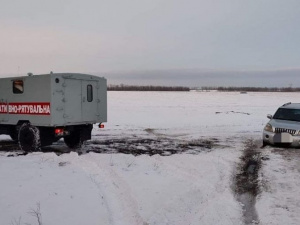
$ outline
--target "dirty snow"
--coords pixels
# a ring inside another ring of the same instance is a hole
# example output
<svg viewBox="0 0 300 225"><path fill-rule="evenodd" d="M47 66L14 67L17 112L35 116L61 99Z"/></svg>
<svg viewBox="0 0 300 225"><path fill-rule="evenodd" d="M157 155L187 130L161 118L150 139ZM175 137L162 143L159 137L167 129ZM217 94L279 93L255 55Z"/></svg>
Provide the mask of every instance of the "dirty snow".
<svg viewBox="0 0 300 225"><path fill-rule="evenodd" d="M168 224L172 225L201 224L250 224L244 217L243 210L255 210L257 217L253 224L300 224L300 170L299 163L300 155L299 150L268 147L260 149L258 145L256 150L265 158L259 171L259 192L253 209L244 208L244 203L239 201L234 190L234 178L247 140L261 141L261 132L267 120L266 114L271 114L282 104L288 102L299 102L300 93L255 93L241 94L237 92L228 93L210 92L108 92L108 122L105 129L95 128L92 140L87 143L79 153L69 152L61 141L42 152L30 153L26 155L19 155L17 147L9 148L9 136L1 135L0 148L0 224L15 225L22 224L37 224L36 212L40 213L43 225L80 225L84 224L141 225Z"/></svg>

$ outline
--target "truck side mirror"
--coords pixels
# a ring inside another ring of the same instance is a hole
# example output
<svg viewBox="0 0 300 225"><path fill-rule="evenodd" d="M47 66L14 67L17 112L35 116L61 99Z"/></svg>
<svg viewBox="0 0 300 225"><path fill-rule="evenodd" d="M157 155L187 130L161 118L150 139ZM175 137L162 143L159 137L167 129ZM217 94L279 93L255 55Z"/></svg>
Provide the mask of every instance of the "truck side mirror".
<svg viewBox="0 0 300 225"><path fill-rule="evenodd" d="M272 119L274 117L270 114L268 114L267 117L268 119Z"/></svg>

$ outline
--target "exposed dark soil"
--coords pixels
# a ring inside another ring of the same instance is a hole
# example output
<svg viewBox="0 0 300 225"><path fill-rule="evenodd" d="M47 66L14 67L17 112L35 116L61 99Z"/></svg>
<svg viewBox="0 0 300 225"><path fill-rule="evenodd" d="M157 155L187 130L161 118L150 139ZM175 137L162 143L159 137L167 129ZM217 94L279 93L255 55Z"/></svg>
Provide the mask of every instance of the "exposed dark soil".
<svg viewBox="0 0 300 225"><path fill-rule="evenodd" d="M143 155L141 154L153 155L157 154L165 156L175 154L185 153L196 154L203 151L209 151L218 145L218 139L201 139L188 141L184 141L175 139L157 138L156 139L148 138L143 139L139 138L133 138L131 139L123 139L103 140L99 140L91 141L86 147L87 152L91 151L99 153L120 153L136 155Z"/></svg>
<svg viewBox="0 0 300 225"><path fill-rule="evenodd" d="M259 193L258 176L258 172L261 166L261 154L257 145L253 140L249 140L245 143L245 147L243 153L243 154L240 159L241 159L240 163L238 167L238 173L237 173L235 178L236 182L236 187L235 192L241 194L246 193L250 193L255 196Z"/></svg>
<svg viewBox="0 0 300 225"><path fill-rule="evenodd" d="M186 153L193 154L197 154L204 151L210 151L217 146L218 146L219 140L214 138L208 139L203 139L191 140L187 141L174 139L160 138L114 138L116 139L102 140L95 140L89 141L84 144L81 149L73 150L66 147L63 141L59 141L53 145L46 147L44 147L40 150L43 152L53 152L59 155L73 151L83 154L90 152L101 153L119 153L136 155L140 155L145 154L151 156L157 154L164 156L175 154ZM8 156L13 156L24 155L28 153L21 151L17 143L12 141L0 141L0 152L9 152Z"/></svg>
<svg viewBox="0 0 300 225"><path fill-rule="evenodd" d="M6 152L10 153L5 156L9 157L13 157L21 155L26 155L29 153L20 150L18 143L14 141L0 141L0 152Z"/></svg>
<svg viewBox="0 0 300 225"><path fill-rule="evenodd" d="M19 148L19 146L17 142L10 140L12 141L8 141L4 140L6 141L0 141L0 151L13 150L18 150Z"/></svg>
<svg viewBox="0 0 300 225"><path fill-rule="evenodd" d="M258 224L259 222L255 207L256 202L256 198L260 191L260 187L258 179L259 175L259 170L262 164L261 161L262 160L260 150L259 144L252 140L247 140L245 143L245 147L243 151L243 155L241 156L239 166L238 164L237 172L234 178L234 184L233 188L236 195L237 200L242 204L243 208L243 212L244 220L245 224L254 224L252 223Z"/></svg>
<svg viewBox="0 0 300 225"><path fill-rule="evenodd" d="M271 151L276 154L278 154L284 157L285 159L289 160L296 159L294 158L300 159L300 150L299 148L295 149L297 148L283 148L273 147Z"/></svg>
<svg viewBox="0 0 300 225"><path fill-rule="evenodd" d="M222 114L220 113L226 114L233 113L237 114L241 114L250 115L250 113L242 112L231 111L227 111L225 112L215 112L215 114Z"/></svg>

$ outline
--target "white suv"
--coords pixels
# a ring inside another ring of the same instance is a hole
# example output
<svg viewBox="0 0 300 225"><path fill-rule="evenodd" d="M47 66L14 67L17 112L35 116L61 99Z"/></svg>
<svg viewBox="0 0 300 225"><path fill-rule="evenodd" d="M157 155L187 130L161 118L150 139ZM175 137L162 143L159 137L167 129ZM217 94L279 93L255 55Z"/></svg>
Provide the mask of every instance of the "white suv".
<svg viewBox="0 0 300 225"><path fill-rule="evenodd" d="M268 114L267 116L270 120L264 128L263 133L263 145L267 145L270 144L274 145L279 144L286 144L295 147L300 147L300 103L287 103L280 107L279 107L274 116Z"/></svg>

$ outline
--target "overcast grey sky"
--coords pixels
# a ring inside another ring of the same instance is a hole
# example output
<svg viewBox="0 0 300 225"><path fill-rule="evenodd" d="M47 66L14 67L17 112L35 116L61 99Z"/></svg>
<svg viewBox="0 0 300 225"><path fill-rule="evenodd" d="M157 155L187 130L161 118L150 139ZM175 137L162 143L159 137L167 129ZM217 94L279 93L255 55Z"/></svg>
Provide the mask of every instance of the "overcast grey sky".
<svg viewBox="0 0 300 225"><path fill-rule="evenodd" d="M20 1L8 0L1 0L0 15L0 27L1 31L0 40L0 74L35 73L47 73L51 70L55 72L83 72L87 73L114 71L185 69L254 70L296 69L300 67L300 0L141 0L53 0L49 1L33 0Z"/></svg>

